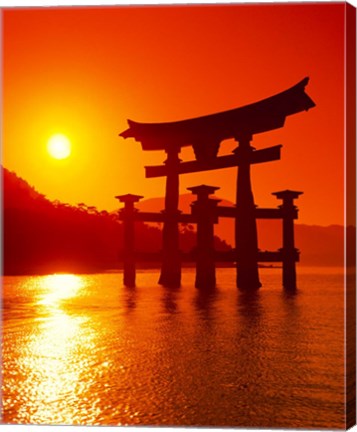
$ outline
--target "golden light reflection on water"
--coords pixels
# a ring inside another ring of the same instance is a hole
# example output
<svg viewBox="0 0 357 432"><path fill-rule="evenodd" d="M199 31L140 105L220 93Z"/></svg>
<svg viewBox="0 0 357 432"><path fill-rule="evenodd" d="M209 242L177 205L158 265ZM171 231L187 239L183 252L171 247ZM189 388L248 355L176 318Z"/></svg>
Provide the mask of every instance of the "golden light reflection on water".
<svg viewBox="0 0 357 432"><path fill-rule="evenodd" d="M76 417L80 414L73 404L66 404L66 396L76 399L75 395L79 393L78 389L81 387L81 365L72 360L83 345L90 350L91 340L91 335L82 331L83 325L88 321L88 317L69 313L66 309L64 301L75 300L85 286L85 278L69 274L56 274L46 276L38 280L38 287L41 294L37 302L39 306L38 327L31 337L19 361L19 368L23 371L28 373L27 379L22 383L24 403L19 420L26 423L69 424L76 423Z"/></svg>
<svg viewBox="0 0 357 432"><path fill-rule="evenodd" d="M61 300L67 299L75 296L81 288L85 285L83 277L71 274L54 274L43 277L40 282L40 287L44 290L44 294L42 298L38 301L38 304L55 308L59 308Z"/></svg>

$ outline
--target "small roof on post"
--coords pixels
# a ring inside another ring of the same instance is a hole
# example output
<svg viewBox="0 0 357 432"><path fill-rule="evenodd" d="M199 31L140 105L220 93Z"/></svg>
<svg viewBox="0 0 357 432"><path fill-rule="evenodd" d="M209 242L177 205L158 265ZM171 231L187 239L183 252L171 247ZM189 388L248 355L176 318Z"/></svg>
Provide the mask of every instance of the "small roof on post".
<svg viewBox="0 0 357 432"><path fill-rule="evenodd" d="M293 200L298 198L299 196L303 194L303 192L288 190L282 190L284 191L273 192L272 195L275 195L278 199L282 199L283 201L283 205L293 205Z"/></svg>
<svg viewBox="0 0 357 432"><path fill-rule="evenodd" d="M215 193L215 191L220 189L220 187L211 186L207 185L198 185L200 186L196 186L187 188L187 190L189 190L193 193L191 194L197 195L198 198L204 198L209 196L210 195Z"/></svg>
<svg viewBox="0 0 357 432"><path fill-rule="evenodd" d="M284 126L286 117L310 109L316 105L304 90L310 79L306 77L296 85L282 92L261 101L238 108L201 117L172 122L158 123L139 123L128 119L129 128L119 135L125 138L133 138L141 143L143 150L168 150L171 146L180 147L192 145L197 158L206 159L216 155L221 141L231 138L239 139L239 137L248 136L276 129Z"/></svg>
<svg viewBox="0 0 357 432"><path fill-rule="evenodd" d="M272 195L274 195L279 199L295 199L299 197L303 192L288 190L282 190L284 191L273 192Z"/></svg>
<svg viewBox="0 0 357 432"><path fill-rule="evenodd" d="M115 198L119 200L121 202L127 204L133 204L143 198L143 196L136 195L132 194L124 194L126 195L115 196Z"/></svg>

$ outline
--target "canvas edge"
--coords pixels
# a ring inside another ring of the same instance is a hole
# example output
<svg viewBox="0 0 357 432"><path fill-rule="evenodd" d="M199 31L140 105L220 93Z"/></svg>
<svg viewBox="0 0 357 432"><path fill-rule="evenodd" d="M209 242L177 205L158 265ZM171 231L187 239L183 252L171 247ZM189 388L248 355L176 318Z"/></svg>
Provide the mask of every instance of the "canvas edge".
<svg viewBox="0 0 357 432"><path fill-rule="evenodd" d="M345 209L345 241L346 289L346 309L346 417L346 429L353 427L356 423L356 234L348 234L348 230L356 226L356 8L346 2L345 19L345 112L345 192L346 196Z"/></svg>

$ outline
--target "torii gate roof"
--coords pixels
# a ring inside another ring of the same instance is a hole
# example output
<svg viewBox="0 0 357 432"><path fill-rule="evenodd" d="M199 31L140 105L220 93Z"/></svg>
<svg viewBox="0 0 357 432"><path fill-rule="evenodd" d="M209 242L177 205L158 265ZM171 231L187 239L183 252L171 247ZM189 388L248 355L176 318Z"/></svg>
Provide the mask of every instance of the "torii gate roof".
<svg viewBox="0 0 357 432"><path fill-rule="evenodd" d="M128 119L129 128L119 135L125 138L133 138L141 143L143 150L165 150L173 146L180 147L192 145L197 156L206 157L217 152L220 142L226 139L233 138L238 139L242 137L249 136L283 127L287 116L308 110L316 105L304 90L310 78L306 77L294 86L282 92L270 97L248 105L234 109L200 117L173 122L157 123L139 123Z"/></svg>

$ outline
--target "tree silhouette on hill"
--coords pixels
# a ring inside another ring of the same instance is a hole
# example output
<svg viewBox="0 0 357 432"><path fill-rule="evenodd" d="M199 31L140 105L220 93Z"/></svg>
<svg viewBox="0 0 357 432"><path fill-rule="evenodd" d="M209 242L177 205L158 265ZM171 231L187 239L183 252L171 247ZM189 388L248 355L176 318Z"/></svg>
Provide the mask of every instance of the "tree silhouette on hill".
<svg viewBox="0 0 357 432"><path fill-rule="evenodd" d="M56 200L52 202L14 173L2 167L3 191L3 232L4 274L30 274L47 273L59 271L78 272L95 272L119 268L122 243L122 226L117 214L99 210L82 202L74 206ZM159 227L147 225L141 222L136 222L136 240L138 250L145 252L158 252L161 248L162 233ZM195 245L195 233L190 227L182 226L181 249L186 252L192 249ZM216 248L225 250L229 248L226 243L216 238Z"/></svg>

